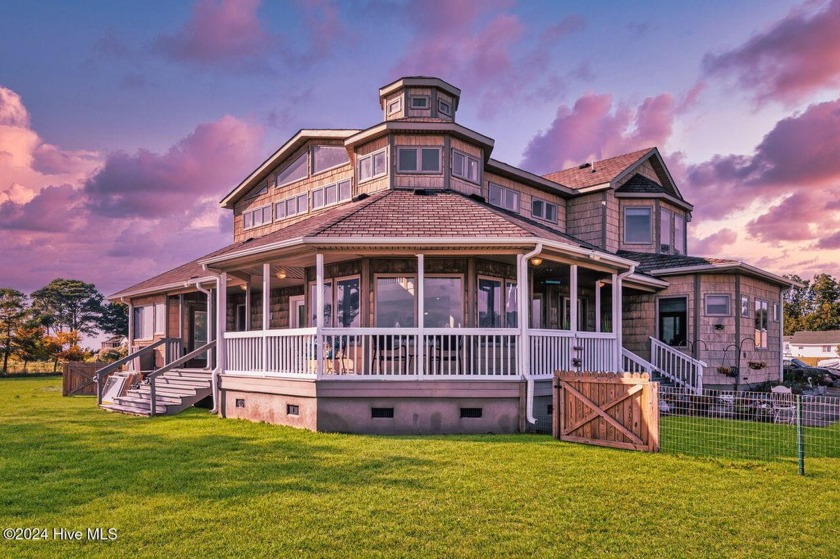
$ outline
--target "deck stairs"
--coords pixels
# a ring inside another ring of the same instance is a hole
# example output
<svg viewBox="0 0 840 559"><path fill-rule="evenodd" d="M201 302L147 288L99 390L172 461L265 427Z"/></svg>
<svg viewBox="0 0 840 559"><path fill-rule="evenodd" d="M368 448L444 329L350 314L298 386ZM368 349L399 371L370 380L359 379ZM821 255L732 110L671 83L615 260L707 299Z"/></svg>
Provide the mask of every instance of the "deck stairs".
<svg viewBox="0 0 840 559"><path fill-rule="evenodd" d="M627 372L647 372L651 374L651 379L663 385L673 386L693 391L699 394L703 389L703 373L707 364L663 343L655 338L651 337L651 360L649 361L622 347L622 362L623 370Z"/></svg>
<svg viewBox="0 0 840 559"><path fill-rule="evenodd" d="M145 416L158 415L173 415L190 407L211 395L212 391L212 371L205 369L193 369L181 368L167 371L156 378L155 395L155 410L152 414L151 387L148 381L130 387L123 395L114 397L112 402L103 402L101 407L106 410L128 414ZM133 373L114 373L118 375L130 375Z"/></svg>

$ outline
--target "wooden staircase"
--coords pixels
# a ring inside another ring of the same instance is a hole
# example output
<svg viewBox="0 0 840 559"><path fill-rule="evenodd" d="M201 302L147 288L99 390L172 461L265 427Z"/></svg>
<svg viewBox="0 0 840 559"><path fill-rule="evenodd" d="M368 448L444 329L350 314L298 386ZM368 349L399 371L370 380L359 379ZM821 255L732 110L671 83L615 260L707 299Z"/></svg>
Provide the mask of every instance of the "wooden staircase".
<svg viewBox="0 0 840 559"><path fill-rule="evenodd" d="M155 404L154 414L151 410L151 387L147 382L141 383L138 387L129 388L124 395L115 397L112 402L103 402L102 409L123 413L143 416L160 415L172 415L192 406L202 400L210 396L212 391L212 371L203 369L172 369L155 378L156 383L154 400ZM132 373L115 373L119 375L128 375Z"/></svg>

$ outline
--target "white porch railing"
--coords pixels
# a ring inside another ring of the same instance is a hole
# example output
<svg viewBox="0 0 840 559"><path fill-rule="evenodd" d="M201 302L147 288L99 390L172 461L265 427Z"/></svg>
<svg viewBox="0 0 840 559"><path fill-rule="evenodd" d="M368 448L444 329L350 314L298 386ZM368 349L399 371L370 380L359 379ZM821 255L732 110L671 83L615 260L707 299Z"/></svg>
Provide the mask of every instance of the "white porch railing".
<svg viewBox="0 0 840 559"><path fill-rule="evenodd" d="M532 376L549 377L557 370L567 371L576 370L591 372L602 372L617 371L617 365L614 358L617 343L615 334L596 332L578 332L551 330L537 330L533 329L529 331L531 351L530 357Z"/></svg>
<svg viewBox="0 0 840 559"><path fill-rule="evenodd" d="M319 336L316 328L225 333L227 364L225 371L230 374L259 374L315 378L320 362L321 374L333 378L467 378L486 379L515 378L520 375L518 356L520 345L519 329L439 328L414 329L404 328L323 328ZM615 371L614 356L617 341L614 334L549 330L529 330L530 370L534 376L547 378L558 370ZM321 339L321 349L316 348Z"/></svg>
<svg viewBox="0 0 840 559"><path fill-rule="evenodd" d="M662 375L670 379L679 386L687 387L699 393L703 391L703 373L707 364L691 357L656 339L651 336L651 363Z"/></svg>

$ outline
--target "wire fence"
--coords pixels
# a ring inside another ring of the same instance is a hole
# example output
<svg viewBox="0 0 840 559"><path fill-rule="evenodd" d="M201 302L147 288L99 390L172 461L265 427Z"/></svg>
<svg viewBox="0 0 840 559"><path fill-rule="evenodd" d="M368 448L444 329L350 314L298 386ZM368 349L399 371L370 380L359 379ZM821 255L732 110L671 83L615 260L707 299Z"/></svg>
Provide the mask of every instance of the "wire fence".
<svg viewBox="0 0 840 559"><path fill-rule="evenodd" d="M799 473L804 474L809 460L840 459L840 397L825 395L798 395L781 393L705 390L701 393L661 385L659 392L661 452L713 457L769 461L786 460L796 463Z"/></svg>

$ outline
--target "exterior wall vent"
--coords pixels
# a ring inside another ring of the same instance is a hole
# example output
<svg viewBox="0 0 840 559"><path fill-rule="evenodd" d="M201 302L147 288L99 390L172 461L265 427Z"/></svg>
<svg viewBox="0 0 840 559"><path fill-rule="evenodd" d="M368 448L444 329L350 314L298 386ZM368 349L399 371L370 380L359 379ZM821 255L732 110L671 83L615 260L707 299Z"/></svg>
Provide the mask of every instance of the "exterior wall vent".
<svg viewBox="0 0 840 559"><path fill-rule="evenodd" d="M483 408L460 408L460 418L482 418L483 412Z"/></svg>
<svg viewBox="0 0 840 559"><path fill-rule="evenodd" d="M296 416L298 416L300 413L299 405L291 404L287 404L286 409L287 407L287 415Z"/></svg>
<svg viewBox="0 0 840 559"><path fill-rule="evenodd" d="M371 418L394 418L394 408L383 408L375 407L371 409Z"/></svg>
<svg viewBox="0 0 840 559"><path fill-rule="evenodd" d="M243 399L239 398L235 400L235 407L238 408L245 408L245 399Z"/></svg>

